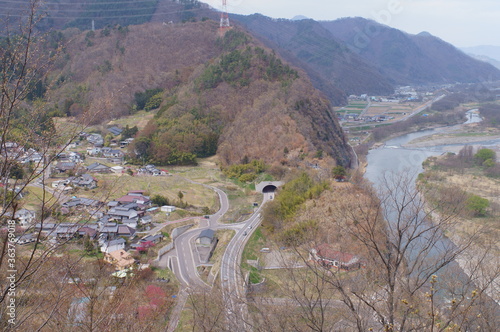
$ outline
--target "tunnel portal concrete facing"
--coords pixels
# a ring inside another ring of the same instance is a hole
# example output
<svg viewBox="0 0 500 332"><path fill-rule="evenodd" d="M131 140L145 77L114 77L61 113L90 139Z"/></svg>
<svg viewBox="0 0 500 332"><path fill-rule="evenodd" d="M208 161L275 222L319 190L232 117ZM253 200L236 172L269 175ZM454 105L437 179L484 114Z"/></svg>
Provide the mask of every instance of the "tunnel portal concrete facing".
<svg viewBox="0 0 500 332"><path fill-rule="evenodd" d="M284 183L280 181L263 181L265 182L260 182L260 183L256 185L256 191L260 192L265 193L275 192L276 191L278 187L282 186Z"/></svg>

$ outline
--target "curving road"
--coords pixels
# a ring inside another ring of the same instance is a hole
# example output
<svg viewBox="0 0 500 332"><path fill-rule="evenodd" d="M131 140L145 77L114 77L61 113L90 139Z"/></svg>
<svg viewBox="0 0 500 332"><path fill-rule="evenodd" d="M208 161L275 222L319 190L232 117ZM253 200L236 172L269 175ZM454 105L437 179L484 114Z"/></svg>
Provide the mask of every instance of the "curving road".
<svg viewBox="0 0 500 332"><path fill-rule="evenodd" d="M242 223L244 226L236 234L229 243L221 261L220 274L221 282L225 304L227 309L228 324L234 324L231 328L235 331L243 331L248 330L248 324L249 320L248 309L246 304L245 287L246 282L245 277L242 273L240 266L243 250L248 240L252 234L259 225L262 219L260 211L266 202L272 199L274 193L265 193L263 201L260 206L251 217ZM240 319L231 319L233 315Z"/></svg>
<svg viewBox="0 0 500 332"><path fill-rule="evenodd" d="M200 264L198 255L194 247L194 242L203 230L210 228L214 230L225 229L231 229L236 231L235 236L230 241L222 258L220 270L221 283L224 296L224 302L228 308L228 322L234 321L229 316L236 313L248 318L247 309L244 300L244 279L239 268L243 249L248 239L261 221L260 214L263 205L272 198L273 194L264 194L263 202L250 218L243 222L235 224L223 224L218 221L228 211L229 203L226 193L218 188L206 185L200 184L215 191L219 195L220 209L216 213L201 221L198 228L186 232L176 238L174 249L161 257L160 266L169 266L182 284L177 306L172 315L167 331L174 331L187 298L187 290L192 288L197 289L207 289L211 287L200 278L196 268ZM235 326L235 330L245 330L247 326ZM193 181L187 180L192 183L199 184Z"/></svg>

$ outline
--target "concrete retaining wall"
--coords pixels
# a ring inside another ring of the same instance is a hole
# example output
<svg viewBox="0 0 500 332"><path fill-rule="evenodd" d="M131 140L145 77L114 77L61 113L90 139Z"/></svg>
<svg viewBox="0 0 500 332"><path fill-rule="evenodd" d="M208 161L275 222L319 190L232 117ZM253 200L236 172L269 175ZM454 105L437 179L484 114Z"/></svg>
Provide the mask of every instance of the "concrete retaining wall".
<svg viewBox="0 0 500 332"><path fill-rule="evenodd" d="M174 242L176 238L185 232L193 226L194 226L194 224L191 224L179 227L178 227L172 230L171 236L172 238L172 242L167 245L163 247L159 250L158 255L154 262L157 263L161 258L161 256L174 249L175 245Z"/></svg>
<svg viewBox="0 0 500 332"><path fill-rule="evenodd" d="M172 238L172 240L174 240L179 236L185 232L193 226L195 224L191 224L183 226L173 229L171 234Z"/></svg>

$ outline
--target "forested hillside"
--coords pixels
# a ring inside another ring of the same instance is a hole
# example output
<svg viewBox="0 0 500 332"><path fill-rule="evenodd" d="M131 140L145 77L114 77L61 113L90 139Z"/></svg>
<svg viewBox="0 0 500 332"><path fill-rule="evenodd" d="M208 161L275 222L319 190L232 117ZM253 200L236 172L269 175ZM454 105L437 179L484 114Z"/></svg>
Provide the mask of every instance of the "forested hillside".
<svg viewBox="0 0 500 332"><path fill-rule="evenodd" d="M362 18L345 18L332 21L316 21L309 19L296 20L276 19L257 14L245 16L230 14L231 25L242 25L258 38L268 47L275 50L282 58L305 71L314 85L335 105L344 105L349 94L389 95L397 85L412 85L443 84L460 82L467 83L500 79L500 71L492 66L468 56L451 45L427 33L414 35ZM70 28L77 28L84 32L92 28L108 30L121 25L122 29L147 22L161 23L166 25L189 22L204 21L210 19L217 21L220 14L217 10L198 0L157 0L134 2L117 0L103 1L92 0L83 2L79 0L69 0L65 2L48 2L40 3L41 16L36 28L42 31L52 31ZM23 5L27 4L29 0L6 1L0 0L0 8L5 9L0 15L3 20L10 15L11 23L23 15ZM116 44L116 48L123 51L124 46ZM87 45L93 45L90 36Z"/></svg>
<svg viewBox="0 0 500 332"><path fill-rule="evenodd" d="M393 90L391 84L374 68L369 65L339 40L319 23L313 20L303 20L297 21L272 19L258 14L246 16L234 15L234 19L261 38L271 47L276 49L279 53L290 61L306 70L311 77L315 86L323 91L336 104L342 104L345 100L341 93L354 94L390 94Z"/></svg>
<svg viewBox="0 0 500 332"><path fill-rule="evenodd" d="M118 0L90 0L86 1L78 0L57 1L36 2L40 16L35 29L44 32L74 27L83 30L90 30L93 24L96 29L100 29L118 24L124 26L141 24L149 22L177 22L187 21L206 16L211 17L212 12L207 5L196 0L152 0L140 1ZM0 17L4 19L10 17L11 22L16 22L18 18L26 15L26 6L31 2L27 0L19 0L11 1L0 0L0 6L2 10ZM0 22L1 27L4 22Z"/></svg>
<svg viewBox="0 0 500 332"><path fill-rule="evenodd" d="M73 117L92 117L95 123L132 114L142 109L157 113L144 130L140 131L130 149L132 159L160 164L193 164L196 158L219 154L222 164L237 163L244 159L260 159L270 163L294 164L320 156L330 156L342 165L349 165L350 151L328 101L313 88L305 73L284 62L273 52L254 40L251 36L236 28L226 33L224 38L217 37L218 23L211 20L200 22L189 22L182 24L152 24L124 27L119 26L81 33L69 30L54 36L68 42L57 68L44 83L48 100L51 114Z"/></svg>

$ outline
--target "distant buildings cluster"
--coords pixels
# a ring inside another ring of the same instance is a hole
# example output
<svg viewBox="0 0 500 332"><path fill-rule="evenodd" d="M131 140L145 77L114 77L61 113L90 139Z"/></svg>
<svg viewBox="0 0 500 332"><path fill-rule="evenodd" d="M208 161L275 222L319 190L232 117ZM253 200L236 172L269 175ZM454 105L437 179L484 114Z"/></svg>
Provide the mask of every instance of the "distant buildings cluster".
<svg viewBox="0 0 500 332"><path fill-rule="evenodd" d="M61 205L60 213L70 215L87 214L97 221L57 222L50 216L41 223L35 223L36 212L25 209L19 210L13 215L7 216L17 221L22 227L34 229L35 233L25 234L16 239L18 244L27 244L35 241L39 233L47 240L53 242L63 241L86 237L91 241L95 241L110 262L120 269L130 265L124 264L124 260L116 258L116 251L121 251L120 257L124 256L123 252L127 243L127 239L134 241L138 226L152 224L152 216L148 214L152 204L150 197L144 195L144 191L130 191L125 195L113 201L106 203L93 199L73 196ZM163 235L148 236L133 243L130 248L135 249L140 248L147 242L153 245L163 240ZM126 254L125 261L131 261ZM106 212L101 211L106 207Z"/></svg>
<svg viewBox="0 0 500 332"><path fill-rule="evenodd" d="M26 148L22 146L15 142L5 142L4 146L0 146L0 156L4 159L15 160L22 164L31 163L29 162L36 163L42 163L43 165L44 159L44 155L32 148Z"/></svg>

